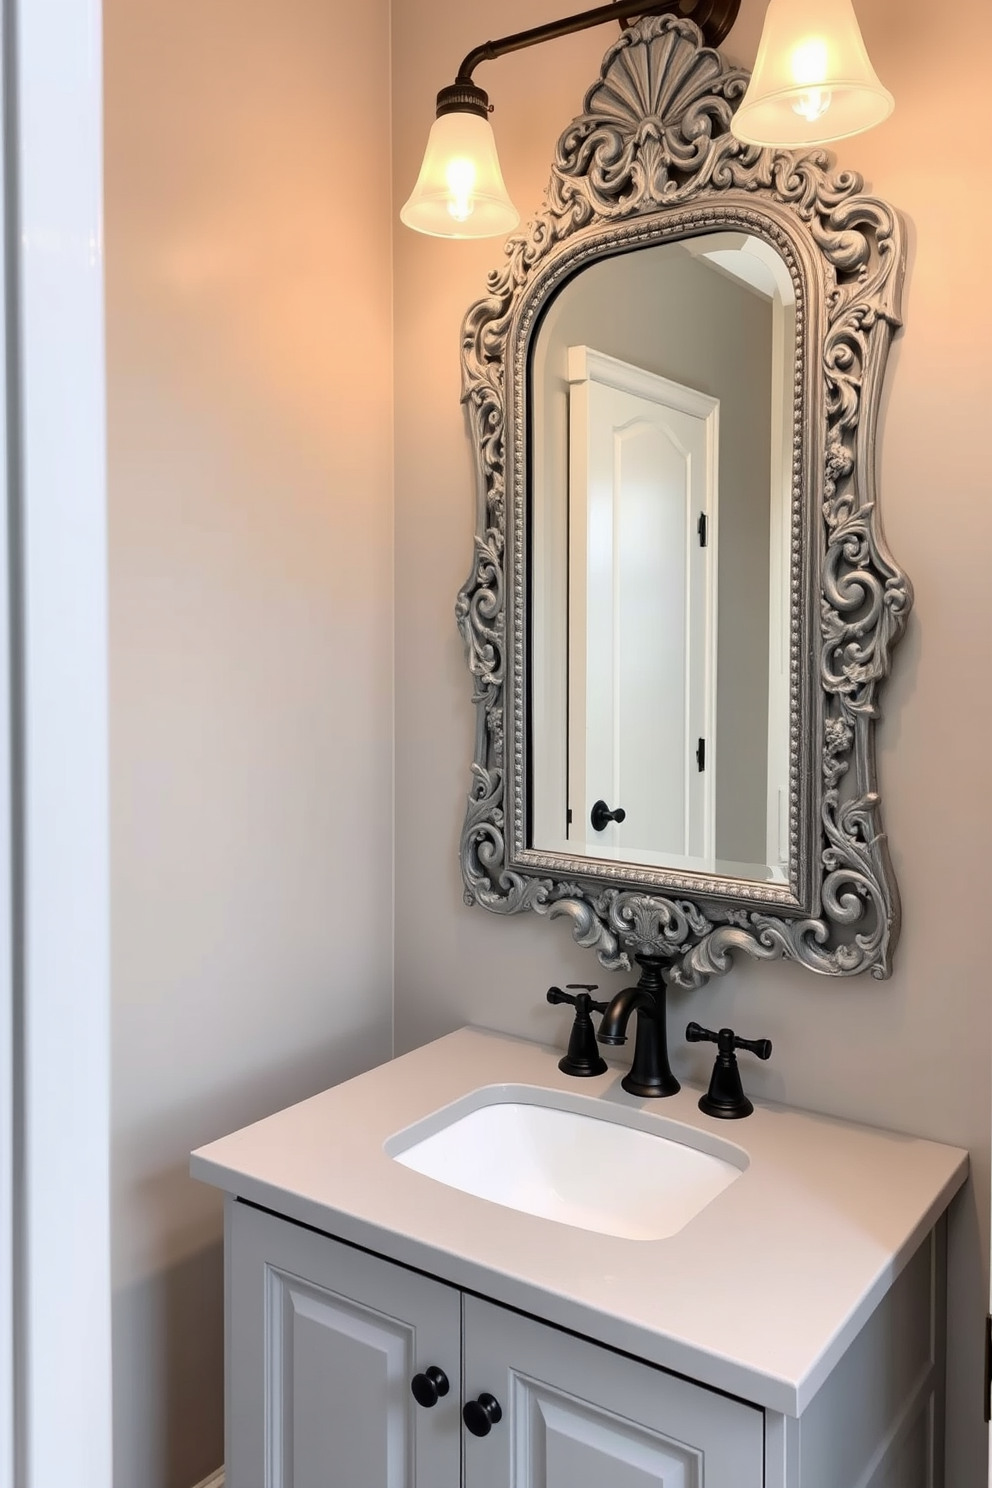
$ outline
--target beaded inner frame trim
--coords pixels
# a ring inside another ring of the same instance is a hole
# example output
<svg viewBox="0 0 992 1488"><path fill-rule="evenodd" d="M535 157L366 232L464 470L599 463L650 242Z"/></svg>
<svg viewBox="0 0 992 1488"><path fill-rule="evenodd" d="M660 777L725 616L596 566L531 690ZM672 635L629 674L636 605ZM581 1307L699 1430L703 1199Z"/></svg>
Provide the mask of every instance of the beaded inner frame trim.
<svg viewBox="0 0 992 1488"><path fill-rule="evenodd" d="M749 76L706 45L694 23L677 17L646 17L611 46L580 114L561 135L542 211L506 245L507 263L489 276L486 296L469 310L462 331L463 400L468 408L479 478L473 567L455 608L474 684L476 747L461 853L466 902L506 915L527 910L571 920L574 937L610 969L627 967L634 952L664 955L670 982L689 988L730 969L735 949L761 959L788 957L822 974L888 976L898 931L898 898L881 824L873 739L879 692L912 603L911 587L884 545L875 496L874 444L883 371L892 334L898 327L904 256L900 218L852 172L830 172L828 155L743 145L728 130ZM788 884L771 884L543 852L527 846L527 364L531 339L545 304L567 278L595 259L708 230L738 229L775 246L792 277L796 298L790 643L790 840Z"/></svg>

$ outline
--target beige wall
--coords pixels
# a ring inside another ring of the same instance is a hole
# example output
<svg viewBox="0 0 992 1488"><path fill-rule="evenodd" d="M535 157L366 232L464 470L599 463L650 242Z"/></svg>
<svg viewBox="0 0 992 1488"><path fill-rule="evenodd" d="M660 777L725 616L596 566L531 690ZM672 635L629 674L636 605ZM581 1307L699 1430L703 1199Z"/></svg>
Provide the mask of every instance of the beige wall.
<svg viewBox="0 0 992 1488"><path fill-rule="evenodd" d="M950 1231L948 1488L975 1488L986 1481L981 1391L989 1194L990 1004L984 927L990 811L988 781L992 594L987 575L992 525L986 440L990 396L987 268L989 215L983 117L990 11L984 0L968 0L951 27L888 0L858 0L867 45L898 106L892 121L838 150L840 164L860 167L872 188L902 208L910 225L906 327L892 357L880 429L880 481L888 539L916 585L917 604L887 697L879 750L880 776L905 915L895 974L889 983L824 981L785 965L741 967L696 995L673 998L673 1034L691 1017L731 1023L776 1043L771 1066L747 1070L754 1089L806 1107L965 1144L972 1152L976 1180L954 1206ZM567 927L527 916L506 920L463 906L456 853L473 739L470 686L452 616L453 598L470 565L474 479L459 396L458 337L460 318L501 256L499 243L448 243L397 230L395 242L397 863L396 1010L398 1048L406 1048L468 1021L561 1043L566 1022L543 1002L551 981L584 980L597 964L571 942ZM525 214L539 205L557 133L577 110L608 37L603 30L480 67L478 81L490 89L507 186ZM495 25L490 8L460 0L408 0L394 9L394 177L397 208L414 179L436 89L448 82L461 56L487 36L537 21L532 4L507 0ZM761 18L760 0L746 0L726 51L741 62L753 60ZM674 1037L677 1069L700 1076L706 1057ZM601 972L610 992L623 983ZM949 908L935 913L938 892Z"/></svg>
<svg viewBox="0 0 992 1488"><path fill-rule="evenodd" d="M241 0L106 0L106 206L109 417L113 824L115 1443L118 1488L188 1488L222 1462L222 1308L219 1197L186 1177L188 1149L388 1057L391 1043L391 343L388 3ZM342 155L360 143L362 167L342 179Z"/></svg>

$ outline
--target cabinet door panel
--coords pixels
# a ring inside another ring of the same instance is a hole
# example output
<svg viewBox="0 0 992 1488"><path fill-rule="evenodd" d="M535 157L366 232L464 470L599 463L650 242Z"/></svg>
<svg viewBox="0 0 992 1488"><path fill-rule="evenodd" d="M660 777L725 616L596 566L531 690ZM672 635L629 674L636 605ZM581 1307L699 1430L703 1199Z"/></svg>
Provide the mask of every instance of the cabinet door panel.
<svg viewBox="0 0 992 1488"><path fill-rule="evenodd" d="M460 1463L459 1414L460 1297L454 1289L269 1215L232 1202L228 1222L228 1424L227 1481L230 1488L451 1488L458 1484ZM449 1374L451 1391L428 1410L416 1404L409 1389L412 1376L433 1364Z"/></svg>
<svg viewBox="0 0 992 1488"><path fill-rule="evenodd" d="M660 1482L667 1488L691 1488L700 1480L701 1453L665 1440L631 1423L596 1409L593 1405L518 1378L514 1383L514 1403L520 1420L527 1411L530 1417L516 1442L516 1470L521 1484L531 1488L546 1484L608 1484L610 1488L656 1488Z"/></svg>
<svg viewBox="0 0 992 1488"><path fill-rule="evenodd" d="M504 1416L485 1438L465 1437L465 1488L672 1488L761 1488L763 1477L763 1415L760 1410L473 1297L465 1297L463 1379L466 1400L486 1391L497 1397Z"/></svg>
<svg viewBox="0 0 992 1488"><path fill-rule="evenodd" d="M271 1329L266 1388L266 1415L273 1433L274 1483L300 1488L325 1488L329 1480L344 1484L377 1483L386 1488L403 1488L408 1481L406 1410L413 1365L415 1329L378 1309L362 1308L273 1269L269 1271ZM382 1423L371 1429L355 1429L362 1422Z"/></svg>

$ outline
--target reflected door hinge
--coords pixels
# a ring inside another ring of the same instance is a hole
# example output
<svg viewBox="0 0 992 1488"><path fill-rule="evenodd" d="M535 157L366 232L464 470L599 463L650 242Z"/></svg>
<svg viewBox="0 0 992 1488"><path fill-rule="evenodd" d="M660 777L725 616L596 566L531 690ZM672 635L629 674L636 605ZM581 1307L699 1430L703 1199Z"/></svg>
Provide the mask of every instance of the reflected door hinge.
<svg viewBox="0 0 992 1488"><path fill-rule="evenodd" d="M992 1315L986 1315L985 1342L984 1385L983 1395L984 1409L984 1418L986 1423L992 1423Z"/></svg>
<svg viewBox="0 0 992 1488"><path fill-rule="evenodd" d="M697 526L700 547L706 547L708 543L708 519L706 513L704 512L699 515Z"/></svg>
<svg viewBox="0 0 992 1488"><path fill-rule="evenodd" d="M573 818L572 808L567 808L566 818L568 827L572 824Z"/></svg>
<svg viewBox="0 0 992 1488"><path fill-rule="evenodd" d="M696 760L699 773L705 771L706 765L706 742L704 738L699 738L696 753Z"/></svg>

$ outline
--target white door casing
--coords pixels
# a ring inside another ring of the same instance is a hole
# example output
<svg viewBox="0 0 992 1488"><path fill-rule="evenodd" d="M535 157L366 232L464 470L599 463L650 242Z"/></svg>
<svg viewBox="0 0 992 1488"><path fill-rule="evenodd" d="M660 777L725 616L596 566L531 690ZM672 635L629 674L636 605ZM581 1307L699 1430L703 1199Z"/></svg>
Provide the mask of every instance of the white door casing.
<svg viewBox="0 0 992 1488"><path fill-rule="evenodd" d="M17 1130L15 1084L15 1003L13 979L13 915L12 722L9 524L9 518L0 525L0 846L0 1072L0 1329L0 1488L13 1488L15 1477L15 1330L14 1307L15 1275L15 1173L18 1135ZM4 135L2 199L4 220L0 227L0 261L5 292L0 299L0 323L3 329L5 350L8 346L6 228L9 166ZM7 422L7 355L0 362L0 455L5 478L9 469ZM4 97L7 84L6 27L0 35L5 64L0 69L0 120L6 116ZM9 511L10 493L5 480L5 513Z"/></svg>
<svg viewBox="0 0 992 1488"><path fill-rule="evenodd" d="M569 576L568 837L574 850L638 861L712 865L715 848L715 780L719 404L713 398L583 346L569 347ZM598 798L625 809L626 820L597 833L590 824L590 807ZM705 769L696 762L698 741L705 740Z"/></svg>
<svg viewBox="0 0 992 1488"><path fill-rule="evenodd" d="M0 1123L0 1210L3 1222L0 1262L6 1294L0 1416L0 1488L108 1488L112 1478L111 1442L109 1175L109 940L106 503L103 322L101 9L96 0L5 0L2 9L2 110L5 544L0 712L3 732L0 831L3 835L0 1004L4 1110Z"/></svg>

